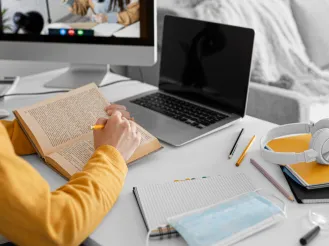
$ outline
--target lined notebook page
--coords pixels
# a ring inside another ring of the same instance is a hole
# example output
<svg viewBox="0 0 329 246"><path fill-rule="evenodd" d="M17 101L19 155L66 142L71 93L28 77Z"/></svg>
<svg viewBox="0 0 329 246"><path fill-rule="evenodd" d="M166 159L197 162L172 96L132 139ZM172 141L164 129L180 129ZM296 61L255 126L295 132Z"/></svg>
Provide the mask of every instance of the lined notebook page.
<svg viewBox="0 0 329 246"><path fill-rule="evenodd" d="M167 224L167 218L187 212L196 209L212 205L241 194L255 190L255 188L248 177L244 174L240 173L233 176L219 176L194 180L151 185L137 188L137 198L149 230L156 228L160 225Z"/></svg>

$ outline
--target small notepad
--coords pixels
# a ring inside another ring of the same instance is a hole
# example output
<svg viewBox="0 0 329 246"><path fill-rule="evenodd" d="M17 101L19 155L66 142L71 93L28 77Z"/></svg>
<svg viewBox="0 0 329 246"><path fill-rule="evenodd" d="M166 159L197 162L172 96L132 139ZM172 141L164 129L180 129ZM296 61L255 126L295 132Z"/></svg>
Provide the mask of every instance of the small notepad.
<svg viewBox="0 0 329 246"><path fill-rule="evenodd" d="M142 215L148 231L163 225L167 224L167 218L187 212L192 210L201 208L212 205L233 197L256 190L248 177L244 174L240 173L233 176L220 176L184 181L150 185L143 187L135 187L133 190Z"/></svg>

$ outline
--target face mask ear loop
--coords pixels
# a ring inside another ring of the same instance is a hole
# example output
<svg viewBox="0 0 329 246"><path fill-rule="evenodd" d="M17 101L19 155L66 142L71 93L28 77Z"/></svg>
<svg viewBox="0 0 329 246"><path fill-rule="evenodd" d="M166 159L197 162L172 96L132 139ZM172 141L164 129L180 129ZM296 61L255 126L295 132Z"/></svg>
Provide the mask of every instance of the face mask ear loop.
<svg viewBox="0 0 329 246"><path fill-rule="evenodd" d="M148 232L146 237L146 241L145 245L148 246L149 246L149 239L152 232L152 230L148 230L150 231Z"/></svg>
<svg viewBox="0 0 329 246"><path fill-rule="evenodd" d="M276 204L281 210L286 218L287 215L286 210L286 203L281 199L277 196L262 189L258 189L254 191L258 193L258 194L263 195L269 197L275 198L275 200L279 201L279 203L283 206L281 206L278 204Z"/></svg>

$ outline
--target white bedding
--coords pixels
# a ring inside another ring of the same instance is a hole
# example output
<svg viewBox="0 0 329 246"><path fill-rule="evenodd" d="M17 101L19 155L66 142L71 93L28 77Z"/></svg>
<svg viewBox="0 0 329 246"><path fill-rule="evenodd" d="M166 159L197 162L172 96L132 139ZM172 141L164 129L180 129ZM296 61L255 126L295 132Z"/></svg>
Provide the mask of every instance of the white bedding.
<svg viewBox="0 0 329 246"><path fill-rule="evenodd" d="M171 13L181 16L190 16L193 18L222 23L253 28L256 32L251 81L255 82L269 84L290 89L311 97L315 97L321 101L327 101L327 95L329 95L329 72L321 70L310 61L301 38L299 34L289 6L285 0L203 0L195 1L185 0L159 0L158 4L158 8L170 9ZM286 77L291 77L293 81L280 79L283 75Z"/></svg>

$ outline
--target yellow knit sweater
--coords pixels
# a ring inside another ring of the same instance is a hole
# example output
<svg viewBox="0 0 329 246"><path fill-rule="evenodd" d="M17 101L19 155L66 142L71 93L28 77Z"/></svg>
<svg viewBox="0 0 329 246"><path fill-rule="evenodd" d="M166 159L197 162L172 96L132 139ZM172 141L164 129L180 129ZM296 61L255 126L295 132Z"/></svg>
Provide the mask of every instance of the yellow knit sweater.
<svg viewBox="0 0 329 246"><path fill-rule="evenodd" d="M115 203L123 186L127 171L127 166L119 152L111 146L102 146L97 149L82 171L73 175L67 184L52 192L48 184L32 166L17 155L34 154L34 150L20 128L16 121L0 121L0 234L16 244L21 245L79 245L99 224Z"/></svg>

